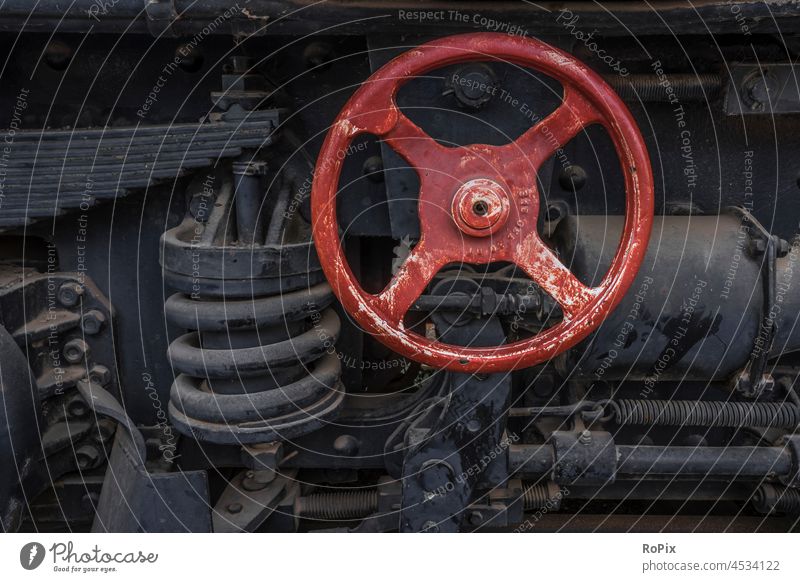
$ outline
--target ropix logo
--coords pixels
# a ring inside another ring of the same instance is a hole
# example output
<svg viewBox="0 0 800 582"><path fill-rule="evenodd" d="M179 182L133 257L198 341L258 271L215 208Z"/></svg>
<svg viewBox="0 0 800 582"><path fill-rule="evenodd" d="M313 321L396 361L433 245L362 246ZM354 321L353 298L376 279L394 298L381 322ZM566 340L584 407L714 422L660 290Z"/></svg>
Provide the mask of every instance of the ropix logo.
<svg viewBox="0 0 800 582"><path fill-rule="evenodd" d="M23 546L20 552L20 562L23 568L27 570L33 570L41 565L45 557L46 551L43 545L37 542L30 542Z"/></svg>

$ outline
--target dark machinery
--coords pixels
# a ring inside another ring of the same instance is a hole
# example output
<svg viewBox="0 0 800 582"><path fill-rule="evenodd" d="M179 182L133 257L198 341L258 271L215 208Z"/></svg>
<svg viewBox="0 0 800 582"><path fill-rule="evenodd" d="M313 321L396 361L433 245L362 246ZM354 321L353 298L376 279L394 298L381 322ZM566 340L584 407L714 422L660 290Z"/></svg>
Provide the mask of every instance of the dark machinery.
<svg viewBox="0 0 800 582"><path fill-rule="evenodd" d="M0 522L4 531L249 531L422 532L491 531L797 531L800 518L800 325L800 163L799 17L787 3L616 3L612 6L480 2L447 10L429 3L304 3L251 0L245 9L225 1L75 1L68 7L44 0L0 6L0 42L8 55L0 98L0 440Z"/></svg>

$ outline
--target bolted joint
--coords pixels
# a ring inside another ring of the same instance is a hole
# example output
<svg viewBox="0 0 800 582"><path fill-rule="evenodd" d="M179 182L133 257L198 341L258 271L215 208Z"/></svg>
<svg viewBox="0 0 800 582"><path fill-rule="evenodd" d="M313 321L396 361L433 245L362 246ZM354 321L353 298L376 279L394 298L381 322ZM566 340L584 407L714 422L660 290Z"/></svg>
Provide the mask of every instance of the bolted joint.
<svg viewBox="0 0 800 582"><path fill-rule="evenodd" d="M485 63L469 63L458 68L445 82L444 94L453 94L459 105L467 109L478 110L487 104L497 92L499 86L496 74L491 66Z"/></svg>
<svg viewBox="0 0 800 582"><path fill-rule="evenodd" d="M90 382L98 384L101 386L105 386L109 384L112 378L111 375L111 371L106 366L99 364L95 364L89 371L88 377Z"/></svg>
<svg viewBox="0 0 800 582"><path fill-rule="evenodd" d="M101 456L100 452L96 446L87 444L80 447L75 451L75 456L77 467L81 470L86 470L91 469L97 466L101 460Z"/></svg>
<svg viewBox="0 0 800 582"><path fill-rule="evenodd" d="M263 489L276 478L276 474L274 470L248 470L244 475L242 482L242 488L247 491L259 491Z"/></svg>
<svg viewBox="0 0 800 582"><path fill-rule="evenodd" d="M77 338L68 341L64 346L62 352L66 361L72 364L76 364L87 358L90 350L89 345L82 339Z"/></svg>
<svg viewBox="0 0 800 582"><path fill-rule="evenodd" d="M448 483L452 483L455 476L455 472L450 464L443 460L437 459L430 459L421 464L418 476L419 483L426 492L433 492L439 490L446 490Z"/></svg>
<svg viewBox="0 0 800 582"><path fill-rule="evenodd" d="M242 446L241 457L243 463L246 467L255 471L264 471L271 472L274 478L275 473L281 462L283 461L284 453L283 443L277 442L272 442L268 443L260 443Z"/></svg>
<svg viewBox="0 0 800 582"><path fill-rule="evenodd" d="M90 409L89 407L80 395L76 395L70 399L66 406L67 411L72 417L79 418L83 417L87 415Z"/></svg>
<svg viewBox="0 0 800 582"><path fill-rule="evenodd" d="M105 314L98 310L94 309L85 313L82 318L82 327L85 334L90 335L98 334L102 329L105 324L106 320Z"/></svg>
<svg viewBox="0 0 800 582"><path fill-rule="evenodd" d="M566 431L554 431L550 438L555 454L555 462L552 473L552 480L559 485L601 485L615 481L617 461L616 448L611 434L603 431L585 431L581 433Z"/></svg>
<svg viewBox="0 0 800 582"><path fill-rule="evenodd" d="M66 307L73 307L77 305L84 293L84 289L83 286L76 282L70 281L62 284L59 288L57 294L57 298L60 304Z"/></svg>

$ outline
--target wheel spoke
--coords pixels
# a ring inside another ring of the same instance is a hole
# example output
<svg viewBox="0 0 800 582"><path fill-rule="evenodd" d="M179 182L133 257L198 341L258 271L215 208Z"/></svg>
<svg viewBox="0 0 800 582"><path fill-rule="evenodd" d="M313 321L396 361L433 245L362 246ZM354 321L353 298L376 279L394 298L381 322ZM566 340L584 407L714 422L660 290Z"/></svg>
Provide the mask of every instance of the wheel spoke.
<svg viewBox="0 0 800 582"><path fill-rule="evenodd" d="M390 130L381 136L384 141L408 163L419 171L431 167L435 167L447 148L439 144L428 134L406 116L394 103L390 112L396 114L397 120Z"/></svg>
<svg viewBox="0 0 800 582"><path fill-rule="evenodd" d="M441 251L428 248L423 237L407 257L384 290L377 297L377 307L388 320L398 325L402 326L403 319L408 310L421 295L427 286L440 269L447 264L447 260Z"/></svg>
<svg viewBox="0 0 800 582"><path fill-rule="evenodd" d="M601 116L590 102L578 92L568 87L564 87L564 98L562 104L546 118L535 125L516 140L507 146L511 152L512 159L522 159L536 168L561 149L582 130L586 127L599 121Z"/></svg>
<svg viewBox="0 0 800 582"><path fill-rule="evenodd" d="M571 319L596 296L596 290L585 285L565 266L550 248L546 246L539 236L535 233L522 243L518 249L515 261L539 287L559 303L562 308L565 319Z"/></svg>

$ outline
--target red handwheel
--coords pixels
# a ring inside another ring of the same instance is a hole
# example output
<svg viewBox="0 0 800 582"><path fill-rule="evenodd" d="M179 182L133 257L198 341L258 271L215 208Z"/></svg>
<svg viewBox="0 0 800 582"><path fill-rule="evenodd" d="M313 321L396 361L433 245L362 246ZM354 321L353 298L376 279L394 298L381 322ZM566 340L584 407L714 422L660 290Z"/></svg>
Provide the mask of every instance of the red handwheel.
<svg viewBox="0 0 800 582"><path fill-rule="evenodd" d="M653 219L654 183L646 147L633 117L618 96L596 73L568 54L537 40L492 33L474 33L438 39L402 54L373 74L351 97L331 127L320 153L311 196L313 234L321 265L340 303L362 327L390 348L414 360L441 368L466 372L496 372L537 365L574 346L600 324L618 304L636 276L646 250ZM532 68L558 80L563 86L563 104L511 143L500 146L476 144L458 148L443 147L405 116L396 105L396 92L404 82L437 68L466 61L499 61ZM611 137L623 169L626 193L626 216L619 248L600 286L590 288L577 279L542 240L536 229L539 206L536 172L543 163L585 127L596 122L603 125ZM335 203L344 154L354 137L364 133L376 134L416 169L420 179L419 206L420 239L386 287L378 295L363 291L348 265L340 242ZM432 340L405 328L404 316L440 269L450 263L484 264L497 261L513 262L561 305L564 320L531 338L494 347L462 347Z"/></svg>

